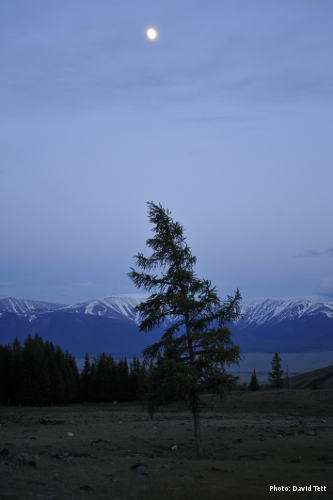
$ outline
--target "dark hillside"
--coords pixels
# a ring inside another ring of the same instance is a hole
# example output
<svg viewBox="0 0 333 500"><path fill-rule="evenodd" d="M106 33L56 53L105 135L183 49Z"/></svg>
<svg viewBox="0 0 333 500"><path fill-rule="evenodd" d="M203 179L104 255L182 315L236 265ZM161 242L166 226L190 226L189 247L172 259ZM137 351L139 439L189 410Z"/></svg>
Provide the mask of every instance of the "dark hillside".
<svg viewBox="0 0 333 500"><path fill-rule="evenodd" d="M333 364L319 369L304 373L290 378L289 384L291 388L300 389L329 389L333 388Z"/></svg>

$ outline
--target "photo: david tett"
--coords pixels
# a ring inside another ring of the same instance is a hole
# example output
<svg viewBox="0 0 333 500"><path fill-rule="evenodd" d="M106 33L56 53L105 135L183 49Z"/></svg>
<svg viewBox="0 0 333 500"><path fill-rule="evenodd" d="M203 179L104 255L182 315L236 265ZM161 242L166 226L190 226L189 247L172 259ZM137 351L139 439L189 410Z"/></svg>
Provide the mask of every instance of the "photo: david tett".
<svg viewBox="0 0 333 500"><path fill-rule="evenodd" d="M297 485L288 486L282 485L270 485L269 487L269 491L272 492L296 492L300 493L309 492L327 492L326 486L324 485L314 485L310 484L308 485L301 485L303 486Z"/></svg>

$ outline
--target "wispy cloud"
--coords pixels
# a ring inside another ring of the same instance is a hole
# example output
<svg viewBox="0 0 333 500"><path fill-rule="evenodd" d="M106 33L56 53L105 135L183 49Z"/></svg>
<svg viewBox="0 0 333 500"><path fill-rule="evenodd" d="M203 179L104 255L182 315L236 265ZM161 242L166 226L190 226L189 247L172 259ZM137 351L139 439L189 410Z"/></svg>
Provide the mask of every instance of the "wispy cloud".
<svg viewBox="0 0 333 500"><path fill-rule="evenodd" d="M299 254L295 255L295 258L307 258L316 257L314 258L321 257L333 257L333 247L331 247L326 250L323 250L311 249Z"/></svg>
<svg viewBox="0 0 333 500"><path fill-rule="evenodd" d="M71 283L72 288L73 287L82 288L92 288L96 287L96 284L92 282L88 281L86 282L75 282Z"/></svg>
<svg viewBox="0 0 333 500"><path fill-rule="evenodd" d="M16 284L12 282L0 282L0 288L4 288L13 286Z"/></svg>
<svg viewBox="0 0 333 500"><path fill-rule="evenodd" d="M324 278L320 283L318 292L320 295L333 298L333 278Z"/></svg>
<svg viewBox="0 0 333 500"><path fill-rule="evenodd" d="M228 114L224 115L210 115L206 114L208 115L201 115L189 117L185 121L189 121L201 123L209 123L224 122L228 123L233 122L241 122L246 120L250 120L252 118L244 116Z"/></svg>

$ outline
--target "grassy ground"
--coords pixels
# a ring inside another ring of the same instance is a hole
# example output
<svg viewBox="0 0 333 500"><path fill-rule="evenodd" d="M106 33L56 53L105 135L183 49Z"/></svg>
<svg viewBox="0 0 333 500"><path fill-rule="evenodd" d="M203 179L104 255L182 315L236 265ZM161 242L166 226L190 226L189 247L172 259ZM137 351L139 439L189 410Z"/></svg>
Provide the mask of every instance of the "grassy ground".
<svg viewBox="0 0 333 500"><path fill-rule="evenodd" d="M16 408L0 407L0 499L18 499L65 500L74 499L151 500L240 499L244 500L274 498L333 498L333 394L333 390L299 391L268 391L232 393L222 400L208 397L202 413L202 430L207 456L203 459L197 459L193 451L193 432L191 415L183 405L172 405L157 412L153 421L149 419L144 408L137 404L101 405L77 405L47 408ZM312 486L312 492L277 493L268 491L270 486ZM327 491L314 491L314 485L326 487ZM178 450L172 451L175 444Z"/></svg>

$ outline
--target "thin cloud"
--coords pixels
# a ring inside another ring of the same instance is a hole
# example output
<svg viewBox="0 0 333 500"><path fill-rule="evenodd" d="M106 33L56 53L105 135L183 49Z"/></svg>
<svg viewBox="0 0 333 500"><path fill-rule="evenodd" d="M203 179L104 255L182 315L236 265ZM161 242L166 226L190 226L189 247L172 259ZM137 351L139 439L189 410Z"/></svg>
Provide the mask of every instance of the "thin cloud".
<svg viewBox="0 0 333 500"><path fill-rule="evenodd" d="M307 258L316 257L314 258L321 257L333 257L333 247L331 247L326 250L322 251L321 251L314 249L308 250L305 252L295 255L295 258Z"/></svg>
<svg viewBox="0 0 333 500"><path fill-rule="evenodd" d="M0 282L0 287L3 288L10 287L15 285L15 283L11 282Z"/></svg>
<svg viewBox="0 0 333 500"><path fill-rule="evenodd" d="M318 293L322 296L333 298L333 278L325 278L320 282Z"/></svg>
<svg viewBox="0 0 333 500"><path fill-rule="evenodd" d="M73 287L84 288L92 288L96 287L96 284L92 282L88 281L86 282L77 282L71 283L72 288Z"/></svg>
<svg viewBox="0 0 333 500"><path fill-rule="evenodd" d="M195 116L187 118L187 121L189 121L201 123L206 123L227 122L238 122L245 121L251 119L244 116L238 115L198 115L200 116Z"/></svg>

